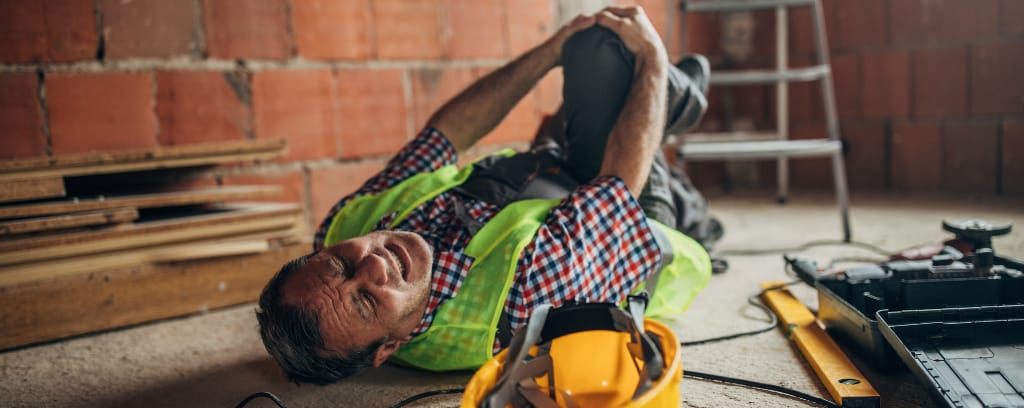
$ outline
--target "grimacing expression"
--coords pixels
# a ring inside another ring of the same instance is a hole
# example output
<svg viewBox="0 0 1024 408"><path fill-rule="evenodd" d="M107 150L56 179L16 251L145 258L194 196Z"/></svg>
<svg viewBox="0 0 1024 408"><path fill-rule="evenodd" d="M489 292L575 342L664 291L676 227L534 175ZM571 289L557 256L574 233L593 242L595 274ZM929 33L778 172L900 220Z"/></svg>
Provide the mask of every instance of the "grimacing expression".
<svg viewBox="0 0 1024 408"><path fill-rule="evenodd" d="M284 304L299 305L318 315L325 350L345 354L377 341L385 341L374 357L374 366L380 366L392 352L409 340L409 334L419 323L425 311L429 296L432 265L432 250L423 238L413 233L398 231L378 231L346 240L322 249L309 258L282 286L282 295Z"/></svg>

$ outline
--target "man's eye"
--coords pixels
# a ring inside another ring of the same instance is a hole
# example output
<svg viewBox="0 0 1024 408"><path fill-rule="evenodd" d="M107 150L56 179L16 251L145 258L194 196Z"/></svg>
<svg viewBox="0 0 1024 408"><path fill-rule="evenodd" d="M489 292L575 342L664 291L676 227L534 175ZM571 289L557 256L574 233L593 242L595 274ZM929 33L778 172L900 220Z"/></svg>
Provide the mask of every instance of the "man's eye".
<svg viewBox="0 0 1024 408"><path fill-rule="evenodd" d="M344 259L340 259L332 257L327 261L336 267L335 268L340 270L342 277L347 278L351 278L353 274L354 270L351 265L348 261Z"/></svg>
<svg viewBox="0 0 1024 408"><path fill-rule="evenodd" d="M375 301L371 295L365 292L363 292L363 300L366 306L367 310L373 312L374 310Z"/></svg>

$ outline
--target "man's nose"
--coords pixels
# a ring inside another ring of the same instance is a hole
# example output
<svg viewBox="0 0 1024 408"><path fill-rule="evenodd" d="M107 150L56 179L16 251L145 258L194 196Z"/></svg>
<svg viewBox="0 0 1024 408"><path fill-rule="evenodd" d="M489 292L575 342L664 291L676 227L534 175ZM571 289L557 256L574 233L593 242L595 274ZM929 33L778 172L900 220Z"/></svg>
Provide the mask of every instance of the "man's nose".
<svg viewBox="0 0 1024 408"><path fill-rule="evenodd" d="M388 266L387 261L383 256L373 253L375 254L369 254L363 259L361 273L366 282L378 286L384 286L388 281Z"/></svg>

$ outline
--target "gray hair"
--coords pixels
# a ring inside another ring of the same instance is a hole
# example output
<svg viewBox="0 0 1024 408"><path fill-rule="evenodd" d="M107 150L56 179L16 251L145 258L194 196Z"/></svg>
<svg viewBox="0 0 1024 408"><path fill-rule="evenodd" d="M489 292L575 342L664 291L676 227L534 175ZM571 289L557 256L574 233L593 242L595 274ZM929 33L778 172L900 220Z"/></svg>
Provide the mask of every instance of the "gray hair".
<svg viewBox="0 0 1024 408"><path fill-rule="evenodd" d="M319 315L303 306L285 304L282 300L281 289L290 276L305 265L312 253L288 262L266 285L259 299L259 309L256 313L262 340L266 349L281 367L290 381L297 383L303 382L324 385L333 383L357 373L372 365L375 352L384 342L379 341L344 355L332 355L325 347L319 324Z"/></svg>

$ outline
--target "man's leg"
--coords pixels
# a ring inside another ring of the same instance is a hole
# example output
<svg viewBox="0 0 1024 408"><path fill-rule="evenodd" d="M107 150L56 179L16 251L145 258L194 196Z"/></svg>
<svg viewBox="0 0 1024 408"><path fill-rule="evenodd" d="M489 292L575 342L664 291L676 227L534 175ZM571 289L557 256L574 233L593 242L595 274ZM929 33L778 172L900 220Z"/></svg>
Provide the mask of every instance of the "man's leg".
<svg viewBox="0 0 1024 408"><path fill-rule="evenodd" d="M624 104L632 83L635 59L613 32L601 27L592 27L575 34L569 38L563 48L562 58L563 74L563 110L565 117L567 162L565 167L574 178L583 183L595 177L600 169L608 137Z"/></svg>
<svg viewBox="0 0 1024 408"><path fill-rule="evenodd" d="M470 196L502 206L510 201L529 198L551 198L565 195L576 184L586 182L595 177L600 169L607 140L631 87L634 73L634 56L626 50L617 36L605 28L593 27L571 37L563 49L564 86L563 90L564 104L554 116L548 118L539 130L530 152L508 158L498 157L477 163L473 175L458 190ZM718 238L703 241L701 233L708 217L706 200L689 183L685 175L671 173L662 151L658 150L647 182L638 200L648 216L708 244ZM704 87L690 83L693 77L698 85L706 82L706 62L690 59L680 68L669 68L669 86L665 134L675 134L695 124L700 118L706 105L703 95ZM542 169L559 161L566 174L545 173Z"/></svg>
<svg viewBox="0 0 1024 408"><path fill-rule="evenodd" d="M564 83L563 89L567 159L566 170L581 183L594 178L600 169L608 136L618 117L632 84L635 59L614 33L601 27L593 27L575 34L564 44L562 56ZM678 227L681 220L678 214L685 208L680 208L673 197L671 185L675 181L669 171L664 155L659 151L656 156L646 185L638 200L648 216L670 226ZM696 88L690 86L690 79L681 71L672 66L669 70L669 95L666 131L681 129L680 121L697 122L706 103Z"/></svg>

